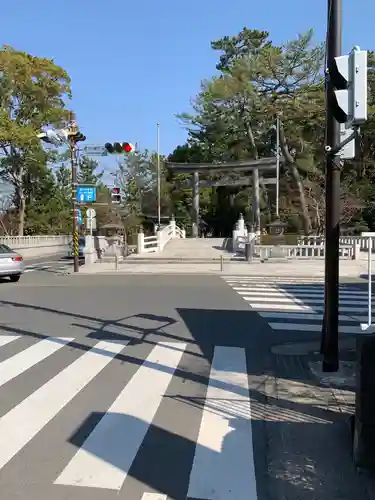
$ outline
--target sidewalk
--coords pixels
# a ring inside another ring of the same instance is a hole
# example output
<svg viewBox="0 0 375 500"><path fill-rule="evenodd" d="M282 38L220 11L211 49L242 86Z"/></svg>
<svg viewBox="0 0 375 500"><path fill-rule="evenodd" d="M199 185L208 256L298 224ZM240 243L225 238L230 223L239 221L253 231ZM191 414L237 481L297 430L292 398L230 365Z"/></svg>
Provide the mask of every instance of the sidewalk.
<svg viewBox="0 0 375 500"><path fill-rule="evenodd" d="M107 262L90 264L82 266L80 273L83 274L146 274L225 274L255 276L278 276L299 277L297 276L320 278L324 278L324 260L302 260L271 262L264 263L256 262L247 262L243 261L237 262L215 260L200 262L189 261L188 259L179 261L158 261L158 259L148 261L144 263L136 260L126 259L126 261L119 261L117 271L115 262ZM361 274L367 274L367 263L362 260L355 261L343 260L340 263L340 277L359 278Z"/></svg>
<svg viewBox="0 0 375 500"><path fill-rule="evenodd" d="M356 340L348 338L342 341L340 345L342 364L340 371L336 374L322 374L318 360L319 342L305 342L273 346L272 352L283 375L266 378L263 385L263 391L266 398L263 415L266 422L268 457L268 475L269 495L272 500L369 500L375 500L375 482L372 474L357 471L354 466L351 454L352 446L351 442L350 417L354 412L355 404L354 349ZM306 367L299 370L292 370L295 366Z"/></svg>

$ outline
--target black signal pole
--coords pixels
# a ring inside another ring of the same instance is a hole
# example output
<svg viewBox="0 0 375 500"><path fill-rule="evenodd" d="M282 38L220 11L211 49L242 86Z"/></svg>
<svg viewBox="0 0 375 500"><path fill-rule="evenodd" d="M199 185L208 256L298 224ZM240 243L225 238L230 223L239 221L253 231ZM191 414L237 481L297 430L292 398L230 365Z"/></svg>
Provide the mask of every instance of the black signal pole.
<svg viewBox="0 0 375 500"><path fill-rule="evenodd" d="M77 127L74 114L71 112L71 118L69 128L69 141L70 151L71 167L72 189L72 205L73 219L72 217L73 245L74 273L79 272L79 248L78 225L77 189L77 147L76 143Z"/></svg>
<svg viewBox="0 0 375 500"><path fill-rule="evenodd" d="M339 308L339 267L340 207L340 181L341 163L340 156L331 154L327 149L326 167L326 207L325 262L325 290L324 313L321 349L323 357L323 372L337 372L339 367L338 350ZM342 0L328 0L327 53L327 68L331 67L335 57L341 56L342 22ZM332 150L338 148L340 141L340 125L335 119L329 106L330 98L334 90L327 74L326 93L326 146Z"/></svg>

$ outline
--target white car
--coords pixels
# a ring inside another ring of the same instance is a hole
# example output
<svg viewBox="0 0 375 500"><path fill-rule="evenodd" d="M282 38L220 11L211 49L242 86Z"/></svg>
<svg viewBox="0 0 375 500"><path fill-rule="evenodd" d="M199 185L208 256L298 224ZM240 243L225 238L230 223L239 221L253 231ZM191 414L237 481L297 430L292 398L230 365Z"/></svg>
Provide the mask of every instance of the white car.
<svg viewBox="0 0 375 500"><path fill-rule="evenodd" d="M24 271L24 261L22 256L10 248L6 245L0 243L0 277L8 277L13 282L18 282L20 278Z"/></svg>

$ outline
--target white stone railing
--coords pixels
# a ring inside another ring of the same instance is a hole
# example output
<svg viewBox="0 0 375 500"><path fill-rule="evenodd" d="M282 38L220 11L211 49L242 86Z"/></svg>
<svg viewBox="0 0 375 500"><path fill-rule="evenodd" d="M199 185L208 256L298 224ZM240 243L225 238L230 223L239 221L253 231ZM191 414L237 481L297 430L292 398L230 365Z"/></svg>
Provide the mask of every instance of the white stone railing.
<svg viewBox="0 0 375 500"><path fill-rule="evenodd" d="M71 239L71 235L37 235L33 236L0 236L0 244L4 244L20 253L24 258L39 257L57 254L68 251L68 246Z"/></svg>
<svg viewBox="0 0 375 500"><path fill-rule="evenodd" d="M341 236L339 242L340 240L340 245L358 245L360 251L364 251L368 250L369 244L372 245L372 250L375 250L375 240L360 236ZM298 238L298 243L301 245L320 246L324 246L325 240L324 236L302 236Z"/></svg>
<svg viewBox="0 0 375 500"><path fill-rule="evenodd" d="M254 249L255 251L255 255L260 257L261 260L268 259L274 257L293 259L325 259L325 244L322 245L255 245ZM356 249L355 245L340 245L339 252L340 258L345 259L352 260L356 258Z"/></svg>
<svg viewBox="0 0 375 500"><path fill-rule="evenodd" d="M0 244L4 244L14 249L30 248L41 247L47 247L60 246L67 245L71 239L71 236L67 235L36 235L34 236L0 236Z"/></svg>
<svg viewBox="0 0 375 500"><path fill-rule="evenodd" d="M157 252L162 252L165 246L170 240L178 238L185 238L186 236L185 231L177 226L175 220L172 219L168 225L157 231L156 235L150 236L145 236L143 232L138 233L137 244L137 254Z"/></svg>

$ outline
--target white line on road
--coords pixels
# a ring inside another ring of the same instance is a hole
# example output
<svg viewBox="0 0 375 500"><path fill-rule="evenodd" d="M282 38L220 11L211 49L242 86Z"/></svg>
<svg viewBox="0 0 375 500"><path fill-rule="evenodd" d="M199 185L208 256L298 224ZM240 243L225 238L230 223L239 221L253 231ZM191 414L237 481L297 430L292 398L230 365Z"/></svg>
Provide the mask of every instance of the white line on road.
<svg viewBox="0 0 375 500"><path fill-rule="evenodd" d="M74 339L75 338L50 337L52 338L47 338L40 341L30 347L0 363L0 386L1 386L24 372L33 366L45 359L49 356L56 352Z"/></svg>
<svg viewBox="0 0 375 500"><path fill-rule="evenodd" d="M258 313L261 317L268 318L292 320L313 320L320 321L324 318L322 313L306 313L302 312L298 313L288 312L281 312L275 311L271 312L265 311L267 312L260 312ZM339 318L340 321L356 322L358 323L361 319L355 317L351 317L346 315L340 315ZM365 321L367 318L365 316Z"/></svg>
<svg viewBox="0 0 375 500"><path fill-rule="evenodd" d="M312 312L319 311L323 310L323 307L315 307L313 308L309 306L293 303L281 304L283 303L276 304L269 302L264 302L262 303L258 302L254 303L248 302L254 311L262 310L271 311L291 311Z"/></svg>
<svg viewBox="0 0 375 500"><path fill-rule="evenodd" d="M305 331L314 332L321 332L323 326L319 323L315 324L293 323L288 323L284 322L276 323L270 322L269 325L272 329L277 330ZM339 325L339 333L346 334L353 334L360 333L360 327L359 322L357 326L352 325L352 326Z"/></svg>
<svg viewBox="0 0 375 500"><path fill-rule="evenodd" d="M292 303L288 304L276 303L268 302L258 303L260 302L255 303L247 302L254 312L263 311L273 311L310 312L310 313L321 312L325 309L323 305L317 305L312 307L305 305L301 305ZM340 313L345 314L351 314L366 313L367 307L360 307L344 306L343 308L340 302Z"/></svg>
<svg viewBox="0 0 375 500"><path fill-rule="evenodd" d="M146 492L148 493L144 493L141 500L168 500L168 499L167 495L165 495L157 493L152 493Z"/></svg>
<svg viewBox="0 0 375 500"><path fill-rule="evenodd" d="M324 303L324 297L308 298L300 300L294 296L285 296L285 294L280 294L280 296L271 298L277 302L284 303L291 303L305 305L318 305ZM339 303L341 307L342 306L349 306L353 305L360 306L364 306L361 310L366 309L368 302L365 300L358 300L352 299L350 300L340 299ZM258 302L270 302L270 298L266 297L262 297L258 296L256 298ZM248 296L244 294L240 293L239 294L244 300L249 301L254 300L255 297ZM375 299L374 302L375 305Z"/></svg>
<svg viewBox="0 0 375 500"><path fill-rule="evenodd" d="M324 291L302 291L298 289L276 289L268 288L260 289L252 287L231 287L241 295L265 295L272 296L281 294L289 296L318 298L320 297L324 297ZM356 300L357 297L362 299L368 295L367 292L357 293L359 292L340 291L340 299L351 299Z"/></svg>
<svg viewBox="0 0 375 500"><path fill-rule="evenodd" d="M251 413L245 350L241 348L229 347L215 347L209 382L194 459L187 496L207 500L257 500L257 495L252 438ZM228 388L218 388L222 385Z"/></svg>
<svg viewBox="0 0 375 500"><path fill-rule="evenodd" d="M55 484L120 490L145 436L154 417L183 354L187 344L179 343L168 343L160 342L152 351L146 360L120 394L113 404L57 479ZM176 345L180 350L173 349Z"/></svg>
<svg viewBox="0 0 375 500"><path fill-rule="evenodd" d="M281 281L291 283L297 283L301 282L312 283L324 283L324 277L313 278L307 277L300 277L292 278L285 276L271 276L273 277L267 276L239 276L241 275L234 276L221 276L226 281L265 281L276 282Z"/></svg>
<svg viewBox="0 0 375 500"><path fill-rule="evenodd" d="M8 336L0 336L0 347L2 347L22 337L18 336L10 336L6 335Z"/></svg>
<svg viewBox="0 0 375 500"><path fill-rule="evenodd" d="M0 469L4 467L34 436L38 434L49 421L54 417L96 376L109 364L114 357L120 353L128 342L120 343L101 341L57 375L11 410L0 419Z"/></svg>

